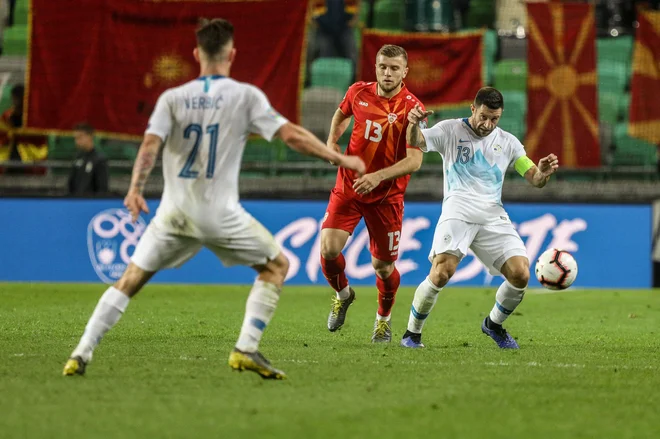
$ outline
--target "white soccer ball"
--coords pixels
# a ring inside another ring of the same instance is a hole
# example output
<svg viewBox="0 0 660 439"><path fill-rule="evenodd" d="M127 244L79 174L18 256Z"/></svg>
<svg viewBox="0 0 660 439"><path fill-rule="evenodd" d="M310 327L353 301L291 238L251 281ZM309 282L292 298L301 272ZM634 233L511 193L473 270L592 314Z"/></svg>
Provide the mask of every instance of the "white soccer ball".
<svg viewBox="0 0 660 439"><path fill-rule="evenodd" d="M571 286L575 280L578 272L577 263L571 254L563 250L553 248L547 250L538 258L535 268L536 277L541 285L552 290L562 290Z"/></svg>

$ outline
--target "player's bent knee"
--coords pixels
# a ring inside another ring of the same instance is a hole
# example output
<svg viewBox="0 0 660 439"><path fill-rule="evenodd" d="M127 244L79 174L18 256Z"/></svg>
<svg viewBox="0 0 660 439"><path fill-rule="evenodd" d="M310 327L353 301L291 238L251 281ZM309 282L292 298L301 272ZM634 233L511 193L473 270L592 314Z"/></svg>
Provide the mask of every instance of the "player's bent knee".
<svg viewBox="0 0 660 439"><path fill-rule="evenodd" d="M349 236L348 232L331 229L324 229L321 233L321 255L324 259L329 260L335 259L340 255Z"/></svg>
<svg viewBox="0 0 660 439"><path fill-rule="evenodd" d="M376 266L374 263L374 268L377 276L382 279L386 279L391 275L395 268L394 263L389 263L385 264Z"/></svg>
<svg viewBox="0 0 660 439"><path fill-rule="evenodd" d="M455 273L459 260L456 256L446 254L436 255L433 261L433 265L430 272L429 277L433 284L440 288L444 287Z"/></svg>
<svg viewBox="0 0 660 439"><path fill-rule="evenodd" d="M149 272L142 269L133 263L131 262L121 277L114 285L115 288L127 295L131 297L138 293L141 288L147 283L149 279L153 276L154 272Z"/></svg>
<svg viewBox="0 0 660 439"><path fill-rule="evenodd" d="M282 252L274 259L268 261L265 265L253 267L259 272L258 279L264 282L272 283L280 287L282 286L288 272L289 266L289 260Z"/></svg>
<svg viewBox="0 0 660 439"><path fill-rule="evenodd" d="M521 264L523 263L515 265L509 269L506 277L510 284L517 288L526 288L530 277L529 268L527 264Z"/></svg>

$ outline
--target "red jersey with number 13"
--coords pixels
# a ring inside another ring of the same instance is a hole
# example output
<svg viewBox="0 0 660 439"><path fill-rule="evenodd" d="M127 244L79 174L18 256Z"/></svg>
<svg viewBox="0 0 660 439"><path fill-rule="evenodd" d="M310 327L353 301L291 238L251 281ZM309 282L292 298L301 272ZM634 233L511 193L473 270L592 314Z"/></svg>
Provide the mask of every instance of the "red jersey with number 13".
<svg viewBox="0 0 660 439"><path fill-rule="evenodd" d="M407 114L417 104L424 105L404 86L394 97L388 98L377 95L377 82L357 82L349 88L339 107L345 115L354 117L354 126L348 147L345 154L361 157L365 163L368 173L372 173L395 164L406 157L407 152L406 131L408 125ZM335 187L336 191L365 203L392 203L401 201L411 175L404 176L391 180L382 181L371 193L359 195L353 190L353 185L358 176L353 170L339 168Z"/></svg>

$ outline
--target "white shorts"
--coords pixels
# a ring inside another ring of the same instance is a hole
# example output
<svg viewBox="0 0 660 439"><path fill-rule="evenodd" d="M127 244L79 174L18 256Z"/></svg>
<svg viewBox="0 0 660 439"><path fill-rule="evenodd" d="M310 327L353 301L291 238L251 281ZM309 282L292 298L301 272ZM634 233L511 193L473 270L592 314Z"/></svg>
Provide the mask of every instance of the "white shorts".
<svg viewBox="0 0 660 439"><path fill-rule="evenodd" d="M249 217L244 227L232 233L230 237L217 237L205 239L173 234L160 228L152 221L139 241L131 260L136 265L145 271L154 272L166 268L180 267L194 256L203 247L208 248L219 258L224 266L242 265L247 266L263 265L277 257L282 250L270 232L254 218Z"/></svg>
<svg viewBox="0 0 660 439"><path fill-rule="evenodd" d="M461 260L467 255L468 249L472 249L476 257L489 269L489 273L493 275L499 275L501 268L508 259L514 256L528 257L525 246L512 224L490 225L484 225L469 223L455 219L450 219L438 223L434 234L433 243L429 256L431 262L436 255L444 253L455 255Z"/></svg>

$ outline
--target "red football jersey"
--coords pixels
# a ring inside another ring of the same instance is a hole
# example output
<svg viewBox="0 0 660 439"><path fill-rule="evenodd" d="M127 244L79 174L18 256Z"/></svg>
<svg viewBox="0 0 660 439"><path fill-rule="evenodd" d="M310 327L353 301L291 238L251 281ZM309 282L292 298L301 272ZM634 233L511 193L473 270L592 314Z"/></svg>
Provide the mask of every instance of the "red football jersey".
<svg viewBox="0 0 660 439"><path fill-rule="evenodd" d="M405 158L407 153L406 130L408 126L407 114L417 104L423 105L404 85L398 94L390 98L377 95L377 82L357 82L349 88L339 107L345 115L354 117L354 126L348 147L345 154L360 156L366 165L367 173L372 173L392 165ZM364 203L397 202L402 199L411 175L402 176L396 179L381 182L373 191L365 195L359 195L353 190L353 185L358 176L354 171L342 168L338 170L335 189L350 197L355 197Z"/></svg>

